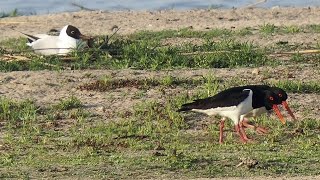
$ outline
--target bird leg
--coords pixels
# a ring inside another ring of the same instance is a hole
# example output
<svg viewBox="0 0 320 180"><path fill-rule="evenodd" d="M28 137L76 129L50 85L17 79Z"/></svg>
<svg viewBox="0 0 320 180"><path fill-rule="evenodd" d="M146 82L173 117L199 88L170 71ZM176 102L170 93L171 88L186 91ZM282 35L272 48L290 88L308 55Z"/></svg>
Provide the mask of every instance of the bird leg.
<svg viewBox="0 0 320 180"><path fill-rule="evenodd" d="M242 120L239 124L240 130L241 133L243 138L247 141L251 141L251 139L247 137L246 133L243 127Z"/></svg>
<svg viewBox="0 0 320 180"><path fill-rule="evenodd" d="M242 127L249 128L253 129L254 130L259 134L264 134L268 133L268 130L266 128L258 126L256 126L250 123L247 118L244 118L242 122Z"/></svg>
<svg viewBox="0 0 320 180"><path fill-rule="evenodd" d="M243 133L242 135L240 128L241 130L240 125L241 124L236 124L235 126L235 130L236 132L240 137L241 142L245 143L248 141L243 137Z"/></svg>
<svg viewBox="0 0 320 180"><path fill-rule="evenodd" d="M220 122L220 130L219 143L222 144L223 142L223 132L224 126L225 118L222 118Z"/></svg>

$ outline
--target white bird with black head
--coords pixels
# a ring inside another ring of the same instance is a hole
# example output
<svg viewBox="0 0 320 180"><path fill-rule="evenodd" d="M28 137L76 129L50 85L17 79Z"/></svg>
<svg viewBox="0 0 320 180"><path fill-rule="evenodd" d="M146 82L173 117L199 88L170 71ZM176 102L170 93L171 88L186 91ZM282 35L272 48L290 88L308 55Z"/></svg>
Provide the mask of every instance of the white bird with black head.
<svg viewBox="0 0 320 180"><path fill-rule="evenodd" d="M39 37L31 35L24 33L20 32L28 37L28 41L27 45L31 47L34 51L36 53L44 55L64 55L68 53L77 47L81 41L79 40L88 40L91 38L82 34L81 33L79 29L71 25L65 25L60 32L59 36L53 36L47 35Z"/></svg>
<svg viewBox="0 0 320 180"><path fill-rule="evenodd" d="M271 91L267 90L263 90L255 87L248 88L244 87L234 87L223 91L219 93L214 96L203 99L198 99L191 103L184 104L178 111L191 111L198 112L206 114L210 116L214 115L218 115L222 116L220 127L220 135L219 142L222 143L223 141L223 134L224 122L226 118L232 119L236 131L239 136L241 141L245 143L249 140L246 134L241 125L241 116L248 113L254 109L264 107L268 110L273 109L276 113L281 121L285 122L277 106L279 100L275 94Z"/></svg>

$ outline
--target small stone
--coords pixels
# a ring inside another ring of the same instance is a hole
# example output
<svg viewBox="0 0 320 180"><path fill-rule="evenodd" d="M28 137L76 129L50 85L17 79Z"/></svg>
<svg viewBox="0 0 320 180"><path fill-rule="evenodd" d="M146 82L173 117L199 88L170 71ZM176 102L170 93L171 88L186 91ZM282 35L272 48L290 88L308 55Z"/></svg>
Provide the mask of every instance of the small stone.
<svg viewBox="0 0 320 180"><path fill-rule="evenodd" d="M9 81L15 80L15 78L11 76L7 76L3 78L3 82L6 83L11 82Z"/></svg>
<svg viewBox="0 0 320 180"><path fill-rule="evenodd" d="M292 74L290 73L286 76L289 78L294 78L296 77Z"/></svg>
<svg viewBox="0 0 320 180"><path fill-rule="evenodd" d="M107 109L103 106L101 106L97 108L97 111L101 112L105 112L106 110Z"/></svg>
<svg viewBox="0 0 320 180"><path fill-rule="evenodd" d="M243 165L244 165L248 168L250 169L253 168L259 163L258 160L249 158L249 157L245 158L240 158L241 162L236 166L237 168Z"/></svg>
<svg viewBox="0 0 320 180"><path fill-rule="evenodd" d="M114 25L109 29L114 32L118 29L120 28L116 25Z"/></svg>
<svg viewBox="0 0 320 180"><path fill-rule="evenodd" d="M261 71L257 68L255 68L254 70L253 68L252 74L254 75L258 75L260 72Z"/></svg>

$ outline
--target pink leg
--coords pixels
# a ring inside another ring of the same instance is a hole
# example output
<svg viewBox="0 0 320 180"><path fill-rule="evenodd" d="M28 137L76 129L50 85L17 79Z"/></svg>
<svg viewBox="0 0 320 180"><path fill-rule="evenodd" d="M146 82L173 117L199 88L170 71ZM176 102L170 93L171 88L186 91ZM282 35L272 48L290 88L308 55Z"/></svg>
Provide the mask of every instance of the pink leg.
<svg viewBox="0 0 320 180"><path fill-rule="evenodd" d="M239 128L240 126L240 131L243 137L246 141L251 141L250 137L249 139L248 136L246 134L245 130L244 130L242 122L240 122Z"/></svg>
<svg viewBox="0 0 320 180"><path fill-rule="evenodd" d="M264 134L268 133L268 130L265 128L257 126L254 125L249 123L248 119L245 118L242 122L242 127L249 128L250 128L254 130L259 134Z"/></svg>
<svg viewBox="0 0 320 180"><path fill-rule="evenodd" d="M247 141L243 136L243 135L240 130L240 125L238 124L235 125L235 129L236 133L240 136L240 139L242 143L246 143Z"/></svg>
<svg viewBox="0 0 320 180"><path fill-rule="evenodd" d="M225 118L222 118L220 124L220 130L219 143L222 144L223 142L223 132L224 126Z"/></svg>

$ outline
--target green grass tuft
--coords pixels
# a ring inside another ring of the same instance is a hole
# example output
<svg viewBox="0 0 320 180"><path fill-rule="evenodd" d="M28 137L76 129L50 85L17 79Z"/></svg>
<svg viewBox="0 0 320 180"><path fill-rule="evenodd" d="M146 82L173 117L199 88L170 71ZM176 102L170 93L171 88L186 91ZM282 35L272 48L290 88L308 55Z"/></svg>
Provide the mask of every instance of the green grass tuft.
<svg viewBox="0 0 320 180"><path fill-rule="evenodd" d="M283 81L271 82L272 85L282 88L287 91L293 93L320 93L320 84L316 81L302 82L304 81L293 81L285 80Z"/></svg>
<svg viewBox="0 0 320 180"><path fill-rule="evenodd" d="M82 102L76 97L74 96L70 96L69 98L65 99L61 99L59 103L55 107L59 109L60 110L69 110L75 108L79 108L83 106Z"/></svg>
<svg viewBox="0 0 320 180"><path fill-rule="evenodd" d="M267 35L269 35L275 33L277 31L277 27L273 24L272 24L266 23L268 24L265 24L259 27L261 28L259 29L260 33Z"/></svg>

